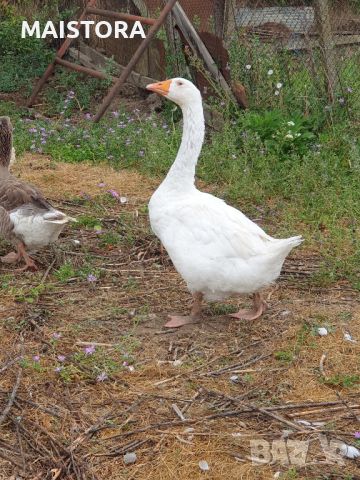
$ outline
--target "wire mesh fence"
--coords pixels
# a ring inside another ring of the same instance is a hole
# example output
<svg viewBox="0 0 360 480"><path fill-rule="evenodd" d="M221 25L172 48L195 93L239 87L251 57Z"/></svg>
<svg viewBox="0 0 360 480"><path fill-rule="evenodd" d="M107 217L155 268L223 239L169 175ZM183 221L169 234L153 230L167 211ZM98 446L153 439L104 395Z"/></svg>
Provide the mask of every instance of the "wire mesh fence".
<svg viewBox="0 0 360 480"><path fill-rule="evenodd" d="M301 109L305 114L323 109L342 115L355 116L360 114L360 17L352 8L350 2L343 2L335 6L327 0L317 0L291 6L265 6L260 1L257 5L251 2L251 7L232 0L228 14L225 41L229 51L233 75L243 82L249 94L249 102L254 108L274 107L283 105L290 109Z"/></svg>
<svg viewBox="0 0 360 480"><path fill-rule="evenodd" d="M360 3L356 0L321 0L273 1L255 0L250 1L238 0L180 0L181 5L189 18L202 36L204 42L223 73L234 82L243 86L246 93L248 107L255 109L261 109L281 107L290 110L298 110L306 114L325 110L331 115L337 115L354 118L360 118ZM146 0L146 4L150 12L159 7L161 0ZM223 47L228 54L224 56Z"/></svg>

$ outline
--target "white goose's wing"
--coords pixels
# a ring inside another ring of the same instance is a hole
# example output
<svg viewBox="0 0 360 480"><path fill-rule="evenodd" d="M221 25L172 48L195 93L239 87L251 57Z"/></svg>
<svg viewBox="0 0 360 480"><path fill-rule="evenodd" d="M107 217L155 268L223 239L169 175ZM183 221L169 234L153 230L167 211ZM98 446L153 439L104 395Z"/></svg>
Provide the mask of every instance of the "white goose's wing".
<svg viewBox="0 0 360 480"><path fill-rule="evenodd" d="M197 191L180 199L177 205L172 204L172 214L165 215L160 234L160 238L171 255L182 250L191 248L199 251L210 258L240 258L245 260L251 257L268 253L270 244L278 241L268 235L257 225L238 210L228 205L223 201L209 194ZM164 210L168 209L165 204Z"/></svg>

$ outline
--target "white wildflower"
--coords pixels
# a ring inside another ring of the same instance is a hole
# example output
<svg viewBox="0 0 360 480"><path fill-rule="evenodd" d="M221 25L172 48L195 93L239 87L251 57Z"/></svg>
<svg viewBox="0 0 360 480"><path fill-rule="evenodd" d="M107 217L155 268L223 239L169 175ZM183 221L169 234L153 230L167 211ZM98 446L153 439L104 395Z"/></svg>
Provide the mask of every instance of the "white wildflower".
<svg viewBox="0 0 360 480"><path fill-rule="evenodd" d="M324 327L320 327L317 329L317 333L321 336L325 336L328 335L328 330Z"/></svg>
<svg viewBox="0 0 360 480"><path fill-rule="evenodd" d="M296 132L295 137L297 137L297 138L301 136L301 133L297 133Z"/></svg>
<svg viewBox="0 0 360 480"><path fill-rule="evenodd" d="M286 123L288 124L286 125L291 126L295 126L295 123L292 121L290 121Z"/></svg>
<svg viewBox="0 0 360 480"><path fill-rule="evenodd" d="M127 197L122 196L121 198L120 196L120 203L121 203L123 204L128 202L128 201Z"/></svg>
<svg viewBox="0 0 360 480"><path fill-rule="evenodd" d="M278 96L280 93L280 91L279 90L275 90L274 94L276 95L274 96Z"/></svg>
<svg viewBox="0 0 360 480"><path fill-rule="evenodd" d="M292 134L288 133L285 137L285 139L289 139L292 140L294 138Z"/></svg>
<svg viewBox="0 0 360 480"><path fill-rule="evenodd" d="M272 69L269 69L267 73L269 77L270 76L274 74L272 73L274 73Z"/></svg>
<svg viewBox="0 0 360 480"><path fill-rule="evenodd" d="M281 89L283 85L281 82L279 82L276 84L276 88L278 89Z"/></svg>
<svg viewBox="0 0 360 480"><path fill-rule="evenodd" d="M249 70L253 67L249 64L248 64L244 67L248 70Z"/></svg>

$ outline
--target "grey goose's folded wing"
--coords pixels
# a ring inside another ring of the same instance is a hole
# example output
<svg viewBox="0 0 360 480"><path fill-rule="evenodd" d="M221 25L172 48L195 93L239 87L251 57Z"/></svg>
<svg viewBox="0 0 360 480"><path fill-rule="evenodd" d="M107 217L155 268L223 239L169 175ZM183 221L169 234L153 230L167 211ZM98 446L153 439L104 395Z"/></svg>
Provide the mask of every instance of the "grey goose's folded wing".
<svg viewBox="0 0 360 480"><path fill-rule="evenodd" d="M24 205L32 204L36 208L43 210L53 209L51 205L44 197L41 192L31 185L21 181L11 176L9 176L0 183L0 205L7 211L11 211Z"/></svg>

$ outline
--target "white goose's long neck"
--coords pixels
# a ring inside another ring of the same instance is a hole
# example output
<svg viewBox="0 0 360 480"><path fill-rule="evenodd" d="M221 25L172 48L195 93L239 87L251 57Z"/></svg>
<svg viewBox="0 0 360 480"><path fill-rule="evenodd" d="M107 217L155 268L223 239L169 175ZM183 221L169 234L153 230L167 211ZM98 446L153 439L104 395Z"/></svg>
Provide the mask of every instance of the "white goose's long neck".
<svg viewBox="0 0 360 480"><path fill-rule="evenodd" d="M166 177L165 182L183 189L188 186L193 186L195 178L195 169L201 150L204 138L205 126L202 103L200 95L199 99L190 105L186 105L182 107L183 119L183 131L181 144L175 160Z"/></svg>

